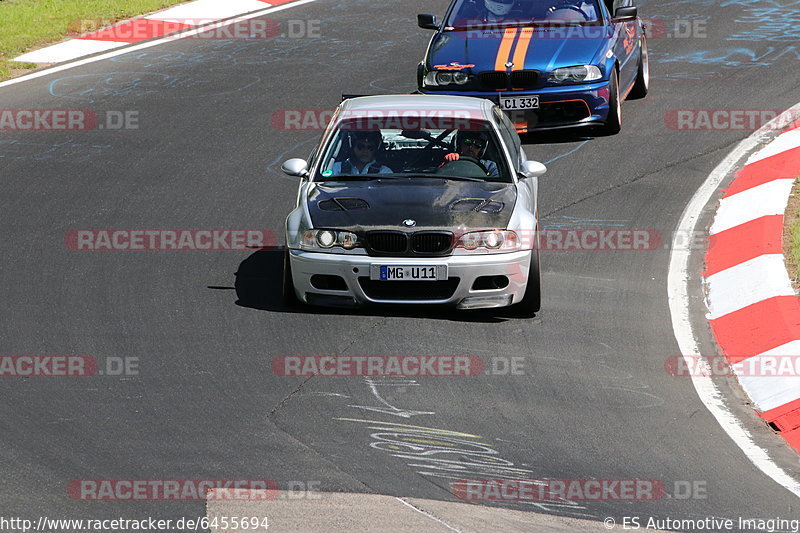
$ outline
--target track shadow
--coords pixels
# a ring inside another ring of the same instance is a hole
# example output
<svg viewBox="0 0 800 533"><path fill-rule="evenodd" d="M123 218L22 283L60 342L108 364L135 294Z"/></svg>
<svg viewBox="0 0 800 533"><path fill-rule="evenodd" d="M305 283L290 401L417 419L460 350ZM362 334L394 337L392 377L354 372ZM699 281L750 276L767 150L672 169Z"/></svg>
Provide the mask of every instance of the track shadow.
<svg viewBox="0 0 800 533"><path fill-rule="evenodd" d="M282 293L283 258L285 248L279 247L274 249L257 251L243 261L235 274L235 282L234 286L237 296L236 305L247 308L278 313L300 313L308 315L324 315L339 316L344 315L378 317L401 317L443 320L472 323L496 323L518 318L528 319L511 308L490 309L469 311L459 311L451 308L438 306L381 306L377 305L354 309L319 307L300 304L286 305L283 300Z"/></svg>
<svg viewBox="0 0 800 533"><path fill-rule="evenodd" d="M295 310L283 302L282 291L283 261L284 247L278 247L274 249L257 251L240 263L239 267L235 274L235 289L237 296L236 305L261 310L277 312L294 312Z"/></svg>

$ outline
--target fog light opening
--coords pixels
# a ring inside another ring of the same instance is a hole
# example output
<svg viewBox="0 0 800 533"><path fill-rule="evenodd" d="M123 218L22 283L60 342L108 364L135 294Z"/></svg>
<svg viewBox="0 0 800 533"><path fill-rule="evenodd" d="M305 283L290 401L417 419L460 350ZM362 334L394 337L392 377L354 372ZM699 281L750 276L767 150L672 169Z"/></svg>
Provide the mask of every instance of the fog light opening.
<svg viewBox="0 0 800 533"><path fill-rule="evenodd" d="M503 275L498 275L494 276L481 276L475 279L472 288L473 291L486 290L496 290L505 289L509 284L509 280L507 276Z"/></svg>
<svg viewBox="0 0 800 533"><path fill-rule="evenodd" d="M310 280L312 286L316 289L320 290L343 291L347 291L348 289L346 283L342 277L334 275L321 275L317 274L312 276Z"/></svg>

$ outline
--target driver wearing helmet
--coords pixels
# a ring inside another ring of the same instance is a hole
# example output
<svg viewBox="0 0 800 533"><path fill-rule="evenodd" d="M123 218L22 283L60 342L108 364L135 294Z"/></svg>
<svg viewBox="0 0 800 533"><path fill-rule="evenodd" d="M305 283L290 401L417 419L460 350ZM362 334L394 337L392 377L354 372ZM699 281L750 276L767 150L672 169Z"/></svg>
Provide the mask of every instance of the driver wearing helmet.
<svg viewBox="0 0 800 533"><path fill-rule="evenodd" d="M488 13L487 19L493 21L500 21L507 17L512 10L517 0L484 0L484 5Z"/></svg>
<svg viewBox="0 0 800 533"><path fill-rule="evenodd" d="M598 21L598 15L595 0L563 0L548 7L546 19L550 20L567 22L572 21L582 22L583 21Z"/></svg>
<svg viewBox="0 0 800 533"><path fill-rule="evenodd" d="M459 160L461 156L468 157L478 160L485 168L489 177L499 177L499 171L497 165L494 161L482 158L485 153L488 144L488 140L485 134L481 132L468 131L466 132L459 132L458 136L457 145L458 151L445 155L445 163Z"/></svg>
<svg viewBox="0 0 800 533"><path fill-rule="evenodd" d="M335 162L332 168L333 175L387 174L393 172L390 168L377 162L377 155L383 143L383 138L380 131L357 131L349 134L349 140L352 155L347 160Z"/></svg>

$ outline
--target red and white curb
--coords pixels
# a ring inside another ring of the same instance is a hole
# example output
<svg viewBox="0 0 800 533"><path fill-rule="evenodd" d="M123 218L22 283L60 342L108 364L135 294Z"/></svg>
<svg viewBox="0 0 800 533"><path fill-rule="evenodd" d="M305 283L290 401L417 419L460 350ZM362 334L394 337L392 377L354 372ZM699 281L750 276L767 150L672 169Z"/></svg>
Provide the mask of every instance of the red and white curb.
<svg viewBox="0 0 800 533"><path fill-rule="evenodd" d="M771 424L796 450L800 451L800 377L796 375L768 375L765 371L753 376L744 366L756 362L752 358L791 355L792 367L800 356L800 301L794 291L785 266L782 246L783 240L784 214L794 181L800 174L800 131L795 124L763 148L751 155L723 196L710 230L704 277L709 321L718 344L761 417Z"/></svg>
<svg viewBox="0 0 800 533"><path fill-rule="evenodd" d="M13 60L19 62L42 63L58 63L106 51L180 31L189 29L270 7L285 4L293 0L195 0L195 1L179 5L141 17L121 22L109 28L79 36L80 37L26 53Z"/></svg>

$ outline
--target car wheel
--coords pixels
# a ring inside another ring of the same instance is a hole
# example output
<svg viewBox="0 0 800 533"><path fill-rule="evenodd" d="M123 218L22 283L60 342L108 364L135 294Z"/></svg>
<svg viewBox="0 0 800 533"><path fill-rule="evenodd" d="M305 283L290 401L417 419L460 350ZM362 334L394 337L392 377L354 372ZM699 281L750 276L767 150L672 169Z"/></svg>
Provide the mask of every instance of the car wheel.
<svg viewBox="0 0 800 533"><path fill-rule="evenodd" d="M532 251L527 283L525 292L521 301L513 306L519 316L529 317L540 311L541 305L541 284L538 248Z"/></svg>
<svg viewBox="0 0 800 533"><path fill-rule="evenodd" d="M628 99L635 99L644 98L647 94L649 90L650 75L649 70L649 58L646 37L643 37L642 40L640 61L639 63L637 77L634 85L629 95Z"/></svg>
<svg viewBox="0 0 800 533"><path fill-rule="evenodd" d="M601 134L610 135L619 133L621 126L621 105L619 91L617 70L612 71L609 84L609 109L607 118L604 125L600 129Z"/></svg>
<svg viewBox="0 0 800 533"><path fill-rule="evenodd" d="M282 290L283 302L285 306L290 307L297 305L299 301L296 295L293 282L291 270L290 253L287 248L284 253L282 284Z"/></svg>

